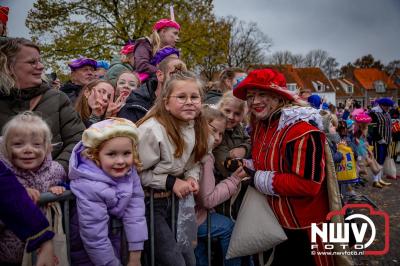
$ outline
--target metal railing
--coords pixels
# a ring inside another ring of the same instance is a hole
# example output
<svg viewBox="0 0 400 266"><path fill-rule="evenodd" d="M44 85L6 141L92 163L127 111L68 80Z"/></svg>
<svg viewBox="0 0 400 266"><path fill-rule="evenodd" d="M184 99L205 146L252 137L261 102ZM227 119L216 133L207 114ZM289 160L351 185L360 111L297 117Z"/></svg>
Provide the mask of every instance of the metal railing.
<svg viewBox="0 0 400 266"><path fill-rule="evenodd" d="M70 190L65 190L61 195L57 195L50 192L41 193L37 204L40 206L44 206L49 203L56 202L60 202L60 204L62 209L64 232L66 237L67 251L67 255L69 264L71 265L70 246L70 205L69 207L70 201L75 199L75 197ZM35 257L33 257L33 262L35 259ZM63 203L62 205L61 203L62 201Z"/></svg>
<svg viewBox="0 0 400 266"><path fill-rule="evenodd" d="M70 202L76 198L70 190L66 190L62 195L56 195L50 192L41 193L40 197L37 205L44 206L49 203L56 202L60 202L61 208L62 208L64 232L66 236L67 246L67 252L68 260L71 266L70 235ZM119 229L121 232L121 261L123 265L126 265L129 257L129 253L127 249L126 235L123 229L123 224L120 219L112 218L110 221L110 227L115 235ZM154 235L155 231L154 224L154 192L152 188L150 191L150 234L149 236L150 246L151 266L155 266L155 248ZM210 212L207 210L207 259L209 266L212 266L212 261L211 244L212 240L211 233L211 219ZM171 229L174 236L176 232L175 226L176 224L175 217L175 205L176 203L175 196L172 192L171 201ZM34 262L36 259L33 252L32 254Z"/></svg>

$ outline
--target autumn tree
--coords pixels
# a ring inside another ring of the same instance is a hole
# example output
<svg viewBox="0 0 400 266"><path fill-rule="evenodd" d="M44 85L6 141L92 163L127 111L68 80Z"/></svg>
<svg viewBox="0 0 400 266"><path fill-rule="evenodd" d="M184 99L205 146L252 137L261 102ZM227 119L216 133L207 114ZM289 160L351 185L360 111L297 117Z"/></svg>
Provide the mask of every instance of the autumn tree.
<svg viewBox="0 0 400 266"><path fill-rule="evenodd" d="M230 35L227 60L227 65L230 67L238 67L245 68L251 64L260 64L265 62L265 54L272 45L272 40L264 33L260 30L256 23L252 22L247 23L238 19L234 17L228 17L228 21L230 25Z"/></svg>
<svg viewBox="0 0 400 266"><path fill-rule="evenodd" d="M133 40L150 34L154 22L161 18L169 17L169 7L172 1L162 0L114 0L110 1L102 0L72 0L68 1L50 0L38 0L34 5L33 9L29 12L26 24L30 31L34 41L38 42L41 46L44 59L53 67L72 58L82 55L100 59L111 59L128 40ZM217 49L216 47L227 47L229 30L225 23L220 21L214 16L212 0L174 0L175 18L182 26L178 47L181 48L183 60L191 67L201 65L207 56L209 62L220 63L227 57L227 49Z"/></svg>
<svg viewBox="0 0 400 266"><path fill-rule="evenodd" d="M384 66L380 61L381 60L375 60L375 58L370 54L366 55L365 55L360 58L356 59L354 63L352 64L356 67L361 68L376 68L382 70Z"/></svg>
<svg viewBox="0 0 400 266"><path fill-rule="evenodd" d="M353 63L349 62L346 65L342 66L340 72L342 77L350 76L353 74L352 73L355 68L376 68L382 70L384 69L384 65L382 64L380 60L375 60L375 59L372 54L368 54L356 59Z"/></svg>

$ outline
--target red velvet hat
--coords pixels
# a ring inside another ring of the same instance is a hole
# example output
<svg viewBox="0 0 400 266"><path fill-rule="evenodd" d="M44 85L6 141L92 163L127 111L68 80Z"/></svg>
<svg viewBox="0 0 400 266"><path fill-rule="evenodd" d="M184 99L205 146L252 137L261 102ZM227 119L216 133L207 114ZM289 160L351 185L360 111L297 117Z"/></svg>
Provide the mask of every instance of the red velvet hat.
<svg viewBox="0 0 400 266"><path fill-rule="evenodd" d="M277 94L289 100L294 101L296 100L295 93L290 91L286 87L286 81L284 76L279 72L275 70L271 69L259 69L251 71L248 75L233 91L234 96L242 100L246 100L247 89L251 88L255 88L272 92Z"/></svg>
<svg viewBox="0 0 400 266"><path fill-rule="evenodd" d="M0 6L0 21L5 25L7 24L8 18L9 8L4 6Z"/></svg>

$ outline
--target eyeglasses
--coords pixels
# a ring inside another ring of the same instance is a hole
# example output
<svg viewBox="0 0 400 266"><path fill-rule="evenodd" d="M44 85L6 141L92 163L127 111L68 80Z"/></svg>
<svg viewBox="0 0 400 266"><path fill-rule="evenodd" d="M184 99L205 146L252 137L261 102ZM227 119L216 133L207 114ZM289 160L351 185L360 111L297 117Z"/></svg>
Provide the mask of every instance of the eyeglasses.
<svg viewBox="0 0 400 266"><path fill-rule="evenodd" d="M37 67L40 64L44 65L43 64L40 58L38 59L32 59L28 61L17 61L17 63L20 63L29 64L33 67Z"/></svg>
<svg viewBox="0 0 400 266"><path fill-rule="evenodd" d="M194 95L190 96L184 95L177 95L177 96L172 95L169 97L173 97L176 98L176 99L179 104L183 104L187 103L188 99L190 99L191 103L196 104L202 103L201 102L201 96L199 95Z"/></svg>

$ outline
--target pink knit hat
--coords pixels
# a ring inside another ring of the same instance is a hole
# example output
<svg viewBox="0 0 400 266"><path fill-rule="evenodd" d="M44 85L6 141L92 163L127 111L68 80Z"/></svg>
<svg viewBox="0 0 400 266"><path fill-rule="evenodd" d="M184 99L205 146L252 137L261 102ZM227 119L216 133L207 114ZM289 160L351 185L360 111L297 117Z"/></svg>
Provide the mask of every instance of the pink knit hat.
<svg viewBox="0 0 400 266"><path fill-rule="evenodd" d="M355 116L354 118L357 123L371 123L372 119L369 115L364 112L365 113L360 113L356 115Z"/></svg>
<svg viewBox="0 0 400 266"><path fill-rule="evenodd" d="M161 19L155 23L153 27L153 31L158 31L164 28L168 27L177 28L175 29L180 30L180 25L176 22L172 20L166 19Z"/></svg>

